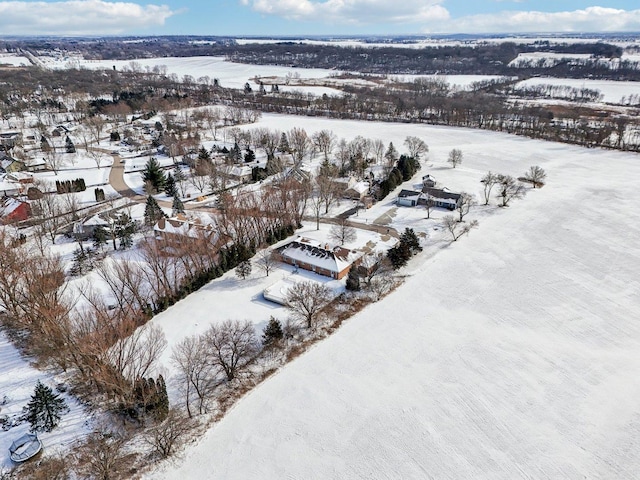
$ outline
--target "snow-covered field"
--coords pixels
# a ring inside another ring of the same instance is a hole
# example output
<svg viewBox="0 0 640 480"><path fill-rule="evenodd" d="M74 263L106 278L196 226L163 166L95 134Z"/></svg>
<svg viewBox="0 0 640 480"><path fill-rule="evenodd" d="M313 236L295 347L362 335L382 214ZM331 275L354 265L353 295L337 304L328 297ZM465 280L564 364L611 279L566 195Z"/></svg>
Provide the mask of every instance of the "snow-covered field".
<svg viewBox="0 0 640 480"><path fill-rule="evenodd" d="M478 82L492 80L497 80L505 77L496 75L392 75L388 77L392 80L396 80L404 82L411 82L417 79L426 79L439 80L447 83L452 87L462 89L469 88L473 83Z"/></svg>
<svg viewBox="0 0 640 480"><path fill-rule="evenodd" d="M543 85L566 86L577 88L586 88L594 90L599 90L604 96L603 101L610 103L620 103L621 99L630 95L636 95L640 94L640 83L627 81L600 80L580 79L552 78L550 77L535 77L519 82L515 87L529 87L537 85Z"/></svg>
<svg viewBox="0 0 640 480"><path fill-rule="evenodd" d="M143 70L152 69L156 66L165 66L167 74L176 74L181 78L185 75L189 75L196 79L207 76L212 80L217 77L221 86L228 88L243 88L245 83L249 82L254 86L253 79L257 77L277 76L284 77L298 74L303 78L324 78L336 72L332 70L299 68L265 65L253 65L230 62L221 57L172 57L137 59L133 61L115 60L108 60L92 61L80 59L75 59L71 62L67 61L57 61L52 58L40 57L49 68L66 68L71 67L95 69L111 69L115 66L118 71L134 66ZM306 91L304 87L300 86L295 88Z"/></svg>
<svg viewBox="0 0 640 480"><path fill-rule="evenodd" d="M26 57L12 54L0 54L0 65L23 66L27 66L31 65L30 61Z"/></svg>
<svg viewBox="0 0 640 480"><path fill-rule="evenodd" d="M509 63L509 67L517 67L530 66L533 64L537 65L542 60L545 67L551 67L559 63L564 60L587 60L593 56L590 54L574 54L564 53L542 52L529 52L525 53L519 53L517 57Z"/></svg>
<svg viewBox="0 0 640 480"><path fill-rule="evenodd" d="M425 251L408 266L406 283L382 301L365 309L334 334L252 391L175 464L152 473L149 478L271 479L292 478L318 479L465 478L595 478L635 479L640 466L637 438L640 433L640 365L639 284L637 273L640 267L640 226L632 220L640 195L631 179L640 175L636 154L579 148L480 131L423 126L349 122L264 115L261 121L272 128L302 127L310 131L326 127L347 138L357 134L391 140L399 146L406 135L418 135L432 147L423 168L452 189L477 193L479 177L488 170L519 175L534 163L548 171L548 185L505 209L477 210L480 227L453 244L428 236ZM180 332L193 329L197 311L228 310L233 287L222 288L214 283L154 319ZM454 170L445 166L446 152L455 147L463 149L464 163ZM415 212L415 227L437 226L437 220L420 220ZM250 319L256 307L250 302L242 310Z"/></svg>

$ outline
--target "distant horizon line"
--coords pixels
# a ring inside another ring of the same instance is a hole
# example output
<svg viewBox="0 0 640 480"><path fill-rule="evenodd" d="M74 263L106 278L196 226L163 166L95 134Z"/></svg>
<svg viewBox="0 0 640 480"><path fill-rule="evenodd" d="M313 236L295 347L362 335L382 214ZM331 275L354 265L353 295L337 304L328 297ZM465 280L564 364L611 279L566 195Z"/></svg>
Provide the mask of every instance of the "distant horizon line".
<svg viewBox="0 0 640 480"><path fill-rule="evenodd" d="M157 38L235 39L295 40L316 39L320 40L335 39L400 39L465 38L509 38L514 37L533 38L537 36L549 36L561 38L577 38L591 36L601 38L625 36L630 37L640 36L640 31L600 32L542 32L525 32L521 33L507 32L481 33L443 33L423 34L419 33L403 34L291 34L284 35L260 34L243 35L239 34L228 35L214 34L154 34L90 35L54 34L32 35L0 35L0 39L48 39L52 38L61 39L83 39L120 38L124 39Z"/></svg>

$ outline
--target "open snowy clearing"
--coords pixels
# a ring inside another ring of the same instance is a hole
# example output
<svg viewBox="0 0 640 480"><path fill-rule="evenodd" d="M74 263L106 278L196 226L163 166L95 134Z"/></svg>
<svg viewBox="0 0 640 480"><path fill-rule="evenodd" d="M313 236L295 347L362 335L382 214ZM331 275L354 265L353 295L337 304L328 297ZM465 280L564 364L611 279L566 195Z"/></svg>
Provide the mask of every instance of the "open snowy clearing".
<svg viewBox="0 0 640 480"><path fill-rule="evenodd" d="M541 77L535 77L523 81L516 84L516 88L522 88L540 85L567 86L580 89L585 88L594 90L598 90L602 93L604 102L613 103L621 103L621 99L630 95L638 95L640 92L640 82L635 82L604 80L576 79Z"/></svg>
<svg viewBox="0 0 640 480"><path fill-rule="evenodd" d="M409 266L407 282L395 292L347 322L336 334L293 362L248 395L177 464L152 473L149 478L279 479L284 478L431 478L444 479L477 478L507 479L522 478L635 478L640 465L640 453L635 446L640 429L640 409L638 405L640 364L640 327L635 320L640 308L637 274L640 264L640 226L630 220L640 199L640 193L628 179L640 175L637 155L585 149L486 132L423 126L330 121L265 115L261 121L283 129L289 122L305 129L332 128L339 136L356 133L383 138L419 135L432 147L437 177L446 177L450 187L457 176L466 184L464 169L518 173L537 163L550 173L547 186L481 220L480 228L453 244L440 242L436 256L426 252ZM463 165L454 171L437 165L437 157L456 146L466 154ZM227 304L223 297L213 308ZM194 302L196 295L180 303Z"/></svg>
<svg viewBox="0 0 640 480"><path fill-rule="evenodd" d="M67 68L72 67L94 69L110 69L114 67L120 71L125 69L140 68L144 71L157 66L165 66L167 74L176 74L181 78L185 75L190 75L196 80L201 77L207 76L213 81L214 77L218 79L222 87L241 89L247 81L254 85L253 78L258 77L277 76L282 77L298 75L303 78L324 78L336 73L334 70L298 68L266 65L255 65L230 62L221 57L206 56L202 57L170 57L128 60L105 60L95 61L80 59L58 61L47 57L41 57L48 68ZM303 86L296 86L296 89L305 90Z"/></svg>
<svg viewBox="0 0 640 480"><path fill-rule="evenodd" d="M17 55L9 54L0 54L0 65L23 66L28 66L32 64L26 57Z"/></svg>

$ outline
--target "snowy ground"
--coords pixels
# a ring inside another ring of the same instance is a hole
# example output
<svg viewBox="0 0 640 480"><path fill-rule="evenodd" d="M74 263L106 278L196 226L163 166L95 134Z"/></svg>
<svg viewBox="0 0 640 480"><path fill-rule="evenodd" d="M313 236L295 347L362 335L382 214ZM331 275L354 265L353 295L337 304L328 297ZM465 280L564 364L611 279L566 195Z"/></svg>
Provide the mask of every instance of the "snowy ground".
<svg viewBox="0 0 640 480"><path fill-rule="evenodd" d="M495 209L481 220L480 228L453 244L434 243L407 268L408 281L395 292L350 320L334 335L294 361L249 394L177 462L148 478L292 479L363 478L505 479L524 478L636 478L640 463L637 439L640 432L640 409L638 405L640 364L640 330L635 315L640 311L637 272L640 267L640 226L630 220L640 199L640 193L630 179L640 174L637 156L625 153L580 148L479 131L407 125L390 125L265 116L262 121L283 129L288 121L306 129L331 128L341 137L354 134L393 139L416 134L430 143L436 178L455 188L456 179L465 189L473 175L489 170L516 174L537 163L549 172L548 185L505 209ZM197 294L178 304L182 314L169 310L156 319L182 330L193 312L205 310L204 298ZM442 167L442 154L454 147L462 147L466 160L456 171ZM208 308L227 309L229 289L212 298Z"/></svg>
<svg viewBox="0 0 640 480"><path fill-rule="evenodd" d="M247 81L254 85L253 81L255 77L298 75L303 78L324 78L336 72L331 70L298 68L266 65L253 65L229 62L222 57L170 57L143 59L137 59L133 61L117 60L109 60L93 61L80 59L57 61L50 57L40 57L49 68L66 68L71 67L97 69L111 69L115 66L117 70L130 69L132 65L145 71L156 66L165 66L168 74L176 74L181 78L185 75L189 75L196 79L207 76L212 80L217 77L222 87L241 89ZM306 92L305 87L295 87Z"/></svg>
<svg viewBox="0 0 640 480"><path fill-rule="evenodd" d="M473 83L478 82L492 80L496 80L504 78L503 76L495 75L390 75L390 79L397 79L400 81L411 82L417 79L425 79L440 80L449 84L452 88L465 89L469 88Z"/></svg>
<svg viewBox="0 0 640 480"><path fill-rule="evenodd" d="M599 90L603 95L603 101L610 103L620 103L622 98L631 95L637 95L640 91L640 83L636 82L605 80L574 79L543 77L535 77L523 81L516 84L516 88L521 87L529 87L537 85L543 85L566 86L577 88L586 88L594 90Z"/></svg>
<svg viewBox="0 0 640 480"><path fill-rule="evenodd" d="M284 279L299 281L311 280L323 283L337 293L344 291L344 280L338 281L300 269L294 274L294 267L286 264L279 264L275 271L266 276L254 263L252 273L247 279L239 279L232 270L152 319L151 324L160 326L165 333L169 345L161 360L161 370L168 380L170 397L174 401L180 401L174 382L175 370L171 362L171 351L174 346L187 336L205 333L210 325L228 320L240 320L249 319L255 325L256 333L260 336L270 317L274 316L284 322L288 315L286 309L280 305L264 299L262 293L264 289ZM327 242L330 226L322 223L317 231L315 223L305 223L304 227L296 231L297 235L320 242ZM356 240L344 245L349 248L360 248L369 243L387 246L377 233L362 230L358 230ZM276 244L275 247L287 243L289 239Z"/></svg>
<svg viewBox="0 0 640 480"><path fill-rule="evenodd" d="M28 66L32 64L26 57L12 54L0 54L0 65L23 66Z"/></svg>
<svg viewBox="0 0 640 480"><path fill-rule="evenodd" d="M10 420L15 421L22 415L22 408L28 404L37 381L39 380L56 391L56 382L53 375L36 369L29 364L9 341L4 333L0 331L0 363L2 367L2 375L0 375L0 417L7 416ZM74 441L80 440L90 432L90 416L84 409L72 396L62 395L70 408L70 412L64 415L59 426L52 433L40 433L39 437L43 443L44 450L48 453L61 452L69 452ZM22 423L6 431L0 428L0 469L13 467L9 455L9 447L11 443L29 430L29 423Z"/></svg>

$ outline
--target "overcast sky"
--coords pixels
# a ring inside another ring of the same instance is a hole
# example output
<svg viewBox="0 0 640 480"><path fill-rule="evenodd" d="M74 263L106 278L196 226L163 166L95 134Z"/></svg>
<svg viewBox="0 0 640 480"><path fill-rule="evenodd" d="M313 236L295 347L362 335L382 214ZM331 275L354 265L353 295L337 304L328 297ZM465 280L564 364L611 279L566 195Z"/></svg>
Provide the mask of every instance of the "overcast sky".
<svg viewBox="0 0 640 480"><path fill-rule="evenodd" d="M133 0L0 1L0 35L27 35L48 34L71 35L166 35L177 34L210 35L330 35L387 34L571 32L640 32L640 0L333 0L161 0L157 3Z"/></svg>

